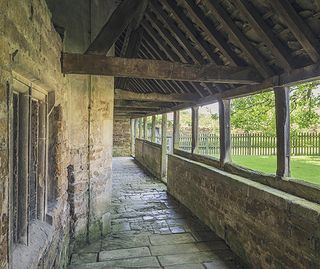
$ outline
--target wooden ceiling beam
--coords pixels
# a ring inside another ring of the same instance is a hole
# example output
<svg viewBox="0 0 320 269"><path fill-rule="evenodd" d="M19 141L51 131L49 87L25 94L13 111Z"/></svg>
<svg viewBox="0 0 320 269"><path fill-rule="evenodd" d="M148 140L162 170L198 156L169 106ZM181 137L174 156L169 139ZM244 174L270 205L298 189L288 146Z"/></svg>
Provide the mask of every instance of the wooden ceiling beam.
<svg viewBox="0 0 320 269"><path fill-rule="evenodd" d="M141 101L162 102L168 102L181 103L179 102L186 103L184 102L190 103L195 102L200 98L196 95L192 94L169 94L151 93L145 94L119 89L115 89L115 100L124 100Z"/></svg>
<svg viewBox="0 0 320 269"><path fill-rule="evenodd" d="M190 20L190 19L183 15L183 11L176 5L175 6L174 1L168 0L163 0L162 3L165 7L171 13L174 18L174 20L178 23L183 26L184 30L199 47L202 51L207 57L210 61L215 63L218 65L222 65L223 63L222 59L214 52L214 48L212 48L208 42L204 40L197 30L193 23Z"/></svg>
<svg viewBox="0 0 320 269"><path fill-rule="evenodd" d="M237 8L241 11L250 24L252 28L256 31L266 44L273 53L275 57L275 59L280 65L284 70L291 70L294 66L293 60L290 55L289 48L286 48L275 35L273 32L263 19L251 2L247 0L235 0L235 4Z"/></svg>
<svg viewBox="0 0 320 269"><path fill-rule="evenodd" d="M172 62L156 60L138 59L133 59L114 57L109 57L101 55L90 55L72 54L64 53L62 57L62 72L65 74L78 74L97 75L121 77L129 77L145 79L173 80L221 83L246 84L256 84L261 82L261 78L252 68L242 67L215 66L207 65L194 65Z"/></svg>
<svg viewBox="0 0 320 269"><path fill-rule="evenodd" d="M242 66L244 63L238 56L231 48L222 35L217 31L215 27L202 11L199 6L197 6L193 0L184 0L184 6L187 10L190 15L197 23L210 39L212 43L216 46L224 57L226 57L232 66Z"/></svg>
<svg viewBox="0 0 320 269"><path fill-rule="evenodd" d="M297 13L288 0L282 0L280 1L270 1L275 10L279 13L283 20L287 25L290 30L304 49L314 63L318 62L320 58L320 43L317 37L315 36L310 28Z"/></svg>
<svg viewBox="0 0 320 269"><path fill-rule="evenodd" d="M242 50L247 56L251 64L253 64L255 67L264 78L268 78L274 74L270 67L268 66L266 62L254 46L250 42L243 33L233 21L231 18L219 3L221 1L211 0L204 0L202 1L205 5L220 22L225 30L229 33L241 48ZM271 1L274 2L279 2L277 1Z"/></svg>
<svg viewBox="0 0 320 269"><path fill-rule="evenodd" d="M119 107L138 108L158 108L164 107L167 105L173 104L171 102L165 103L164 102L162 103L150 101L141 101L123 100L115 100L114 103L114 107Z"/></svg>
<svg viewBox="0 0 320 269"><path fill-rule="evenodd" d="M99 33L94 40L87 49L86 54L94 54L92 53L101 54L107 54L110 49L120 36L122 33L128 26L131 22L137 15L137 14L145 4L145 1L137 0L124 0L116 9L111 16L107 22L102 28Z"/></svg>
<svg viewBox="0 0 320 269"><path fill-rule="evenodd" d="M179 56L180 60L184 63L192 62L192 61L187 53L180 46L178 42L172 35L170 31L164 28L162 24L158 21L156 17L150 18L150 16L147 16L151 25L153 25L161 36L170 46L175 53ZM200 89L195 86L192 82L190 82L195 90L196 90L201 97L203 97L204 96Z"/></svg>

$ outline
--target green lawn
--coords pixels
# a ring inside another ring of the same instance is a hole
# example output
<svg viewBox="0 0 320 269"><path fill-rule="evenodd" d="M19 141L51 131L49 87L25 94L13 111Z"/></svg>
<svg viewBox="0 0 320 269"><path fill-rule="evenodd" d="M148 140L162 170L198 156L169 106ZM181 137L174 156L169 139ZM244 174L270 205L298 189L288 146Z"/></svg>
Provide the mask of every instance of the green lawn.
<svg viewBox="0 0 320 269"><path fill-rule="evenodd" d="M299 179L313 183L320 184L320 156L295 156L291 158L291 174L292 178ZM271 173L274 174L276 170L276 156L233 156L232 159L235 164L255 170L267 173Z"/></svg>

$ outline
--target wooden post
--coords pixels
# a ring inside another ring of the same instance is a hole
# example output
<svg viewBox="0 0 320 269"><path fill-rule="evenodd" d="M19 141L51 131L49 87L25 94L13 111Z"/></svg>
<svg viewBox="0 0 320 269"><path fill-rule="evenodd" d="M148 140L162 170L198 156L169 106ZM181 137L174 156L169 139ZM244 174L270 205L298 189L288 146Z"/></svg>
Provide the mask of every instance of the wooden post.
<svg viewBox="0 0 320 269"><path fill-rule="evenodd" d="M274 90L275 96L276 118L276 124L277 146L277 170L276 174L280 177L290 177L290 104L289 102L290 98L289 94L290 94L290 87L275 87Z"/></svg>
<svg viewBox="0 0 320 269"><path fill-rule="evenodd" d="M231 142L230 121L230 104L231 104L230 100L219 100L219 114L220 136L220 166L223 167L225 163L229 162L231 159Z"/></svg>
<svg viewBox="0 0 320 269"><path fill-rule="evenodd" d="M156 125L156 117L154 114L152 117L152 122L151 137L151 142L155 143L156 137L155 131Z"/></svg>
<svg viewBox="0 0 320 269"><path fill-rule="evenodd" d="M143 128L144 128L143 132L143 136L144 140L147 140L148 139L148 135L147 122L147 117L144 117L143 120Z"/></svg>
<svg viewBox="0 0 320 269"><path fill-rule="evenodd" d="M192 153L197 153L198 149L199 141L199 107L192 107Z"/></svg>
<svg viewBox="0 0 320 269"><path fill-rule="evenodd" d="M143 137L143 119L141 118L139 118L139 138L142 139Z"/></svg>
<svg viewBox="0 0 320 269"><path fill-rule="evenodd" d="M135 152L135 135L136 119L131 119L131 155L134 156Z"/></svg>
<svg viewBox="0 0 320 269"><path fill-rule="evenodd" d="M161 178L165 178L167 173L167 114L165 113L166 114L162 114L162 138L161 136L162 141L161 148L162 148L161 167Z"/></svg>
<svg viewBox="0 0 320 269"><path fill-rule="evenodd" d="M180 111L174 111L174 115L173 130L173 150L179 148L180 134Z"/></svg>

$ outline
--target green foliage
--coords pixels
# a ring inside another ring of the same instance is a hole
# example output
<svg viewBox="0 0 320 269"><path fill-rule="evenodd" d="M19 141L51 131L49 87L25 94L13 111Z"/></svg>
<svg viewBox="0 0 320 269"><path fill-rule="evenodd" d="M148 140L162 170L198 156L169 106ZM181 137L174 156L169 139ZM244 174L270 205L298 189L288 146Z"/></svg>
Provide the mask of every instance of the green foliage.
<svg viewBox="0 0 320 269"><path fill-rule="evenodd" d="M275 133L275 106L274 93L271 91L259 94L232 100L231 111L231 126L240 131L248 132L252 131L268 133ZM290 96L290 100L291 130L293 133L299 131L317 131L320 127L320 97L319 90L315 90L320 83L313 82L309 83L301 84L291 89Z"/></svg>

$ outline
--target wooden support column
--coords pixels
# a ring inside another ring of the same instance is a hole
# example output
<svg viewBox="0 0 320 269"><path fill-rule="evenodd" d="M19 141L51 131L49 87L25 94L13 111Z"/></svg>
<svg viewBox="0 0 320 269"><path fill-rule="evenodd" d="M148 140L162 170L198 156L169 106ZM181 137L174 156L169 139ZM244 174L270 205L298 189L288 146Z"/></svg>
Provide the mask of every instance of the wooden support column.
<svg viewBox="0 0 320 269"><path fill-rule="evenodd" d="M290 94L290 87L275 87L274 90L275 96L276 118L276 124L277 146L277 170L276 174L280 177L290 177L290 104L289 102L290 98L289 94Z"/></svg>
<svg viewBox="0 0 320 269"><path fill-rule="evenodd" d="M28 181L29 175L29 152L30 154L29 146L30 132L29 128L30 116L30 107L31 103L30 92L24 94L20 94L19 101L19 129L19 167L18 194L19 199L18 200L18 242L27 246L28 242L28 231L29 201L28 193L29 187Z"/></svg>
<svg viewBox="0 0 320 269"><path fill-rule="evenodd" d="M174 115L173 130L173 149L177 149L179 148L180 134L180 111L174 111Z"/></svg>
<svg viewBox="0 0 320 269"><path fill-rule="evenodd" d="M156 117L154 114L152 117L152 122L151 137L151 142L155 143L156 137L155 132L156 128L155 130L156 126Z"/></svg>
<svg viewBox="0 0 320 269"><path fill-rule="evenodd" d="M139 138L142 139L143 137L143 119L141 118L139 118Z"/></svg>
<svg viewBox="0 0 320 269"><path fill-rule="evenodd" d="M161 138L162 142L161 146L162 150L161 165L161 178L165 178L167 174L167 114L165 113L166 114L162 114L162 136Z"/></svg>
<svg viewBox="0 0 320 269"><path fill-rule="evenodd" d="M192 107L192 153L197 153L198 149L199 139L198 132L199 134L199 107Z"/></svg>
<svg viewBox="0 0 320 269"><path fill-rule="evenodd" d="M135 152L135 135L136 137L135 133L136 127L135 129L136 125L136 122L135 124L136 120L135 119L131 119L131 155L134 156Z"/></svg>
<svg viewBox="0 0 320 269"><path fill-rule="evenodd" d="M148 136L147 120L147 117L144 117L143 120L143 136L144 140L147 140Z"/></svg>
<svg viewBox="0 0 320 269"><path fill-rule="evenodd" d="M230 100L220 100L219 103L219 116L220 138L220 166L223 167L225 163L229 162L231 159L231 142L230 121L230 104L231 104Z"/></svg>

